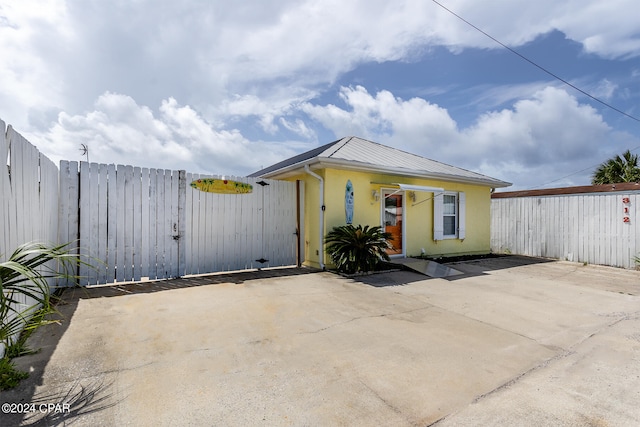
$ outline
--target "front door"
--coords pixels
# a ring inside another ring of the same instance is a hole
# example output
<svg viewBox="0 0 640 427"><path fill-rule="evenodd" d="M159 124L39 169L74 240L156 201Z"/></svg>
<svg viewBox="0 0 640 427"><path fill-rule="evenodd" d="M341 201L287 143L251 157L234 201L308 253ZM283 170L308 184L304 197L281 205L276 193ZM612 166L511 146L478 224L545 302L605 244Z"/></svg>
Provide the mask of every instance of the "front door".
<svg viewBox="0 0 640 427"><path fill-rule="evenodd" d="M396 255L403 255L403 192L395 193L392 190L387 192L383 192L383 202L382 221L385 232L391 233L393 240L390 241L391 248L387 250L387 254L391 256Z"/></svg>

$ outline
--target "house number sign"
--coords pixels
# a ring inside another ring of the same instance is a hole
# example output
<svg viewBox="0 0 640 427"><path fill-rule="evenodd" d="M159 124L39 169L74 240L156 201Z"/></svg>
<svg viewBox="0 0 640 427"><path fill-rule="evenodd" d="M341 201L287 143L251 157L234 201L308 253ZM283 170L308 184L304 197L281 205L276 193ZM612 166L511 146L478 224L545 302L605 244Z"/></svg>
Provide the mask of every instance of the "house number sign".
<svg viewBox="0 0 640 427"><path fill-rule="evenodd" d="M623 223L630 223L629 211L630 201L630 197L628 196L624 196L622 200L623 204Z"/></svg>

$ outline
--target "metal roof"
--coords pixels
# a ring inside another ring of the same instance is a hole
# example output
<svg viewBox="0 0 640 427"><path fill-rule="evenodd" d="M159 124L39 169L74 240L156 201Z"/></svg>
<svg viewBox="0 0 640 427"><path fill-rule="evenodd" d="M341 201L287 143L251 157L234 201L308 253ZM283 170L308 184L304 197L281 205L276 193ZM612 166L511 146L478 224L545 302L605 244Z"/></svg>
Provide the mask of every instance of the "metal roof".
<svg viewBox="0 0 640 427"><path fill-rule="evenodd" d="M301 172L298 170L306 164L315 169L329 167L341 169L360 170L414 177L429 178L455 182L472 183L497 187L506 187L512 184L464 169L456 167L357 137L350 136L333 142L293 157L256 172L248 176L254 177L275 178L289 176Z"/></svg>

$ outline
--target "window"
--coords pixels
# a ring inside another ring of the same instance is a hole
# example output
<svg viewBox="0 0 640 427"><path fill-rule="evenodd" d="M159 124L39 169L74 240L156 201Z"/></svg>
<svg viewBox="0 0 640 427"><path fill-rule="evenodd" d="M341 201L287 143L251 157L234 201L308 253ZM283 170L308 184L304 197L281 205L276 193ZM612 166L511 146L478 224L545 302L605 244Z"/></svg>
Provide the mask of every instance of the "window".
<svg viewBox="0 0 640 427"><path fill-rule="evenodd" d="M457 226L457 195L453 194L443 194L443 237L456 237Z"/></svg>
<svg viewBox="0 0 640 427"><path fill-rule="evenodd" d="M444 193L436 194L434 198L434 225L433 240L454 239L465 239L465 192L446 192Z"/></svg>

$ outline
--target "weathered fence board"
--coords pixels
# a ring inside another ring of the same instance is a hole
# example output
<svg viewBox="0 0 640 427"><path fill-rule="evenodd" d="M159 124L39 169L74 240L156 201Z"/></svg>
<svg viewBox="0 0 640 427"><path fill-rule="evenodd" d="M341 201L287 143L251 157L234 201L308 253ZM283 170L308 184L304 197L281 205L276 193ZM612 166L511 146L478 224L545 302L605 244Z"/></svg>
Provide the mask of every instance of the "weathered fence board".
<svg viewBox="0 0 640 427"><path fill-rule="evenodd" d="M60 177L65 206L60 207L60 213L80 212L77 219L68 214L69 221L61 221L60 232L68 240L79 239L82 254L96 260L97 269L82 267L79 272L81 285L168 278L186 275L297 264L296 209L296 183L280 181L263 181L268 185L260 186L255 178L229 178L251 184L254 192L245 194L223 194L202 192L187 184L204 176L197 174L188 174L183 171L160 170L134 167L68 162L62 161Z"/></svg>
<svg viewBox="0 0 640 427"><path fill-rule="evenodd" d="M0 261L5 261L18 246L35 241L47 244L58 244L58 201L59 197L58 180L58 170L54 163L42 154L31 144L11 127L0 120L0 200ZM21 306L13 306L18 311L22 311L35 304L35 300L21 296L17 296ZM4 355L4 345L0 343L0 356ZM49 285L56 286L52 279Z"/></svg>
<svg viewBox="0 0 640 427"><path fill-rule="evenodd" d="M493 198L491 205L491 247L493 252L510 252L516 254L564 259L574 261L630 268L635 266L634 256L640 255L640 235L638 231L640 191L619 192L501 198ZM624 215L628 215L630 222L623 222ZM629 203L623 203L623 198L629 198ZM623 211L626 206L628 213Z"/></svg>
<svg viewBox="0 0 640 427"><path fill-rule="evenodd" d="M79 272L81 285L130 281L147 277L153 279L181 276L179 265L173 265L171 256L164 257L164 251L172 251L177 254L179 241L172 239L173 224L179 222L177 216L178 188L179 172L150 170L121 165L116 166L82 162L78 163L61 161L60 187L64 189L65 198L61 200L60 212L80 211L77 223L71 214L68 221L61 220L60 233L66 241L78 239L81 253L93 262L96 269L81 265ZM156 191L160 184L162 191Z"/></svg>
<svg viewBox="0 0 640 427"><path fill-rule="evenodd" d="M56 166L10 126L6 127L5 123L0 120L0 158L3 163L0 172L0 190L1 196L0 213L2 221L0 241L0 259L5 259L18 245L32 241L40 241L46 243L57 243L58 201L59 196L58 185L58 170Z"/></svg>
<svg viewBox="0 0 640 427"><path fill-rule="evenodd" d="M296 204L295 183L271 180L263 180L267 185L256 184L259 180L254 178L228 177L228 179L251 184L253 188L252 193L242 194L223 194L202 192L187 185L185 196L186 221L184 231L186 239L185 251L188 255L186 263L187 274L199 274L217 271L225 271L288 265L296 265ZM185 182L189 183L206 177L202 175L187 173Z"/></svg>

